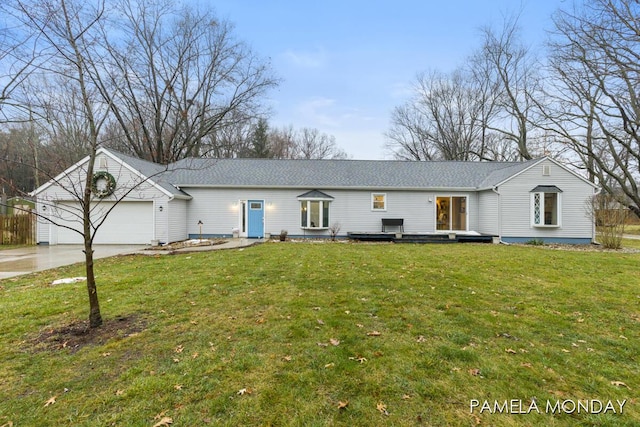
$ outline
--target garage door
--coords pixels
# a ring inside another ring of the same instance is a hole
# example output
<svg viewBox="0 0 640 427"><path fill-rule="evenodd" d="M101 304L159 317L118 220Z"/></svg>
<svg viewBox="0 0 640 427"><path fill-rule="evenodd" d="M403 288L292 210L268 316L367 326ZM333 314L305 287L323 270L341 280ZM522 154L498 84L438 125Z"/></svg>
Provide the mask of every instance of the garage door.
<svg viewBox="0 0 640 427"><path fill-rule="evenodd" d="M98 230L94 239L94 244L149 244L153 238L153 202L119 202L109 214L106 220ZM57 227L58 244L80 244L84 242L78 233L63 227ZM92 217L94 222L114 205L103 202L96 206ZM59 203L57 212L79 212L78 204L72 203ZM76 229L81 229L82 225L76 217L68 215L63 223Z"/></svg>

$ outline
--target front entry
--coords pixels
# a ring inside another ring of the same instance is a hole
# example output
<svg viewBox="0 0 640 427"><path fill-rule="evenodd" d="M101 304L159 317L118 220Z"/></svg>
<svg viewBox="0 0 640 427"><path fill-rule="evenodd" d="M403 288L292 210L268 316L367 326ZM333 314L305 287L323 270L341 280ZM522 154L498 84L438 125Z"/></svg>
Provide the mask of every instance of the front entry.
<svg viewBox="0 0 640 427"><path fill-rule="evenodd" d="M264 238L264 200L249 200L247 203L247 209L248 211L247 216L248 218L247 237L252 238Z"/></svg>

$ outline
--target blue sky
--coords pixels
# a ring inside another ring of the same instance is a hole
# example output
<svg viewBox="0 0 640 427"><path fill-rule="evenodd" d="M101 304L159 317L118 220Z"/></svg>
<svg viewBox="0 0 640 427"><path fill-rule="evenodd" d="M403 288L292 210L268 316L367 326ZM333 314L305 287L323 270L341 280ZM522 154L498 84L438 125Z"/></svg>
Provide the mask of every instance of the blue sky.
<svg viewBox="0 0 640 427"><path fill-rule="evenodd" d="M335 136L337 144L355 159L375 159L390 158L384 150L384 132L388 129L391 111L408 98L410 86L419 72L435 69L448 71L463 63L464 59L480 45L479 28L486 25L501 26L504 14L511 14L522 9L520 23L525 41L538 45L545 37L545 31L551 27L551 15L557 8L566 4L564 0L529 0L522 3L511 0L451 0L447 1L413 0L380 1L342 0L307 1L303 0L215 0L212 4L205 0L195 0L204 5L213 4L218 16L235 24L235 35L250 45L261 56L270 58L274 71L283 81L268 97L273 110L270 124L274 126L292 125L296 128L310 127Z"/></svg>

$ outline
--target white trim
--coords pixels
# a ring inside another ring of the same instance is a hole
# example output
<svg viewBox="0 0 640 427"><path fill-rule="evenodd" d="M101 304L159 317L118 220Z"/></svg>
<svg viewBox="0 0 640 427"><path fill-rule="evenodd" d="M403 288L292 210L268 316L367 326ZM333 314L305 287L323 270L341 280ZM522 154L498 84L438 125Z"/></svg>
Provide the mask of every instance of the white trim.
<svg viewBox="0 0 640 427"><path fill-rule="evenodd" d="M445 233L443 234L454 232L468 232L470 223L469 219L470 213L469 204L470 198L470 194L434 194L434 227L435 233ZM465 197L465 230L452 230L454 229L441 230L437 228L438 224L438 219L437 217L438 213L437 198L449 198L449 209L448 218L449 226L451 226L452 217L451 212L452 214L453 203L451 203L451 199L455 197Z"/></svg>
<svg viewBox="0 0 640 427"><path fill-rule="evenodd" d="M562 193L558 192L550 193L548 194L556 194L557 196L556 200L557 204L556 209L556 224L544 224L544 213L545 209L544 204L544 198L545 192L532 192L530 196L530 224L531 228L542 228L540 229L549 228L553 229L562 227ZM535 195L540 195L540 210L542 224L536 224L535 222Z"/></svg>
<svg viewBox="0 0 640 427"><path fill-rule="evenodd" d="M299 224L300 228L304 230L327 230L330 226L323 226L324 222L324 204L327 203L328 219L327 223L329 223L331 218L330 207L331 200L323 199L315 199L311 198L309 199L305 199L299 200L300 205L299 206L298 214ZM310 227L311 203L313 202L321 202L322 204L320 208L319 215L319 222L320 226L316 227ZM306 213L306 221L307 225L305 226L302 225L302 214L301 216L302 203L306 203L307 208Z"/></svg>
<svg viewBox="0 0 640 427"><path fill-rule="evenodd" d="M371 211L376 212L386 212L387 210L387 205L388 201L387 194L386 192L372 192L371 195L371 206L370 204ZM374 203L375 205L375 196L383 196L383 200L384 206L383 208L375 208Z"/></svg>

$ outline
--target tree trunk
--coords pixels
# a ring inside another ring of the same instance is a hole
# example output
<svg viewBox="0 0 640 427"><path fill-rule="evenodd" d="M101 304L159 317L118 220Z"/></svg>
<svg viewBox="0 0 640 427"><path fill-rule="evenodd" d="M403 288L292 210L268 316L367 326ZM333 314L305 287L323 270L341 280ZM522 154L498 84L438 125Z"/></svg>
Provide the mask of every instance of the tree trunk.
<svg viewBox="0 0 640 427"><path fill-rule="evenodd" d="M87 237L85 237L85 248L83 252L85 253L85 262L87 281L87 287L90 306L89 323L91 328L93 328L101 326L103 322L101 315L94 272L94 263L93 256L94 252L91 243L87 241Z"/></svg>

